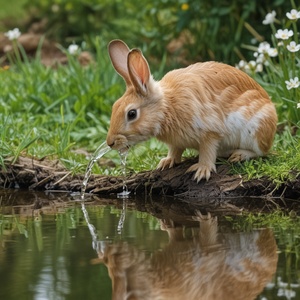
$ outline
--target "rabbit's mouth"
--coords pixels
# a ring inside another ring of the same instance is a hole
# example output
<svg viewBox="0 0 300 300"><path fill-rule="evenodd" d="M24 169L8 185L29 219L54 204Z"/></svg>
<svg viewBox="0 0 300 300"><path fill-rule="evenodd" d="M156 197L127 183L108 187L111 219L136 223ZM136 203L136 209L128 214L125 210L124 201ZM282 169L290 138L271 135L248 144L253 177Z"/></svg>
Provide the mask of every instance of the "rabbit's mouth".
<svg viewBox="0 0 300 300"><path fill-rule="evenodd" d="M121 148L117 149L118 151L121 155L127 153L129 150L130 146L128 145L125 146Z"/></svg>
<svg viewBox="0 0 300 300"><path fill-rule="evenodd" d="M108 146L115 150L123 152L124 151L128 151L129 147L129 143L127 139L124 135L114 135L116 136L111 136L107 137L107 142Z"/></svg>

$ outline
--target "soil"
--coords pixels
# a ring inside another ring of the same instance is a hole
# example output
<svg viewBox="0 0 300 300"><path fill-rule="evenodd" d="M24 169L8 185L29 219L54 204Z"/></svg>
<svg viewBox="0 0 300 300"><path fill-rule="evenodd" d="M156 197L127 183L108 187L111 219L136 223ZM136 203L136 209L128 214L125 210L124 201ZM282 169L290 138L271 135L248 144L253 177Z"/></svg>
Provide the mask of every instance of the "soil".
<svg viewBox="0 0 300 300"><path fill-rule="evenodd" d="M264 209L270 207L282 207L291 210L300 211L300 187L300 175L294 181L288 181L278 186L269 179L265 177L258 179L247 180L240 175L229 175L229 165L217 165L217 170L208 181L203 180L198 183L193 180L193 173L185 173L189 166L198 159L188 159L173 168L161 171L157 170L143 172L129 175L125 180L132 197L142 198L159 196L161 200L165 195L175 197L186 203L196 205L200 204L232 211L242 209ZM4 188L14 188L36 191L46 191L51 192L58 191L70 193L80 192L84 174L75 175L64 169L58 161L38 160L26 157L20 157L15 163L7 162L5 168L0 171L0 186ZM86 192L99 197L112 197L116 198L116 194L123 190L123 177L92 175L87 186Z"/></svg>

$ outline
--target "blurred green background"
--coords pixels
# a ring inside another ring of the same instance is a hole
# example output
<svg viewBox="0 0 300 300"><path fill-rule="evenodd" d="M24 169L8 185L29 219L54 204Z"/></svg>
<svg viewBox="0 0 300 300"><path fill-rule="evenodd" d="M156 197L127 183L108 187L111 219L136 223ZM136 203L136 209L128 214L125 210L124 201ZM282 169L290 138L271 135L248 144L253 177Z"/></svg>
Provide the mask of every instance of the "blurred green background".
<svg viewBox="0 0 300 300"><path fill-rule="evenodd" d="M215 60L235 64L241 58L249 59L246 51L241 51L241 46L254 38L263 40L265 36L270 37L270 27L262 24L265 15L272 10L276 10L278 19L285 16L285 12L291 9L291 1L277 0L253 0L249 1L239 0L199 0L195 1L173 0L126 0L82 0L12 0L1 3L0 18L0 31L4 31L18 26L23 33L29 30L41 31L56 41L62 44L73 41L80 42L99 34L105 43L115 38L123 39L132 47L140 47L145 51L147 56L152 56L153 60L160 60L167 50L172 55L169 59L173 65L185 65L196 61Z"/></svg>

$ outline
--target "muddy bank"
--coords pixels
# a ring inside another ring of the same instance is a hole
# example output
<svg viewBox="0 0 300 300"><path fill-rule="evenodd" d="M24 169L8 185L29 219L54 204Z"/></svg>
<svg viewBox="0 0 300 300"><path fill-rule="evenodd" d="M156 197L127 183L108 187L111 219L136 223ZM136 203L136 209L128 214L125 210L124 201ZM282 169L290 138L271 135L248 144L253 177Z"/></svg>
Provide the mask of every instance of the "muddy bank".
<svg viewBox="0 0 300 300"><path fill-rule="evenodd" d="M196 159L190 159L185 161L173 168L162 171L153 170L127 176L127 185L132 194L147 195L166 195L177 196L183 199L189 199L192 203L198 199L220 199L223 201L238 197L251 197L288 199L292 199L296 200L300 199L300 179L299 175L294 181L288 181L277 187L276 184L267 178L254 179L249 181L239 175L229 175L229 166L223 165L217 165L217 174L213 174L209 181L202 181L198 183L192 180L193 173L184 173ZM6 188L19 188L33 190L49 190L75 192L80 192L83 175L74 175L70 172L66 171L57 161L37 160L25 157L21 157L14 163L6 162L6 168L1 169L0 178L0 186ZM110 176L95 175L91 177L87 189L88 192L101 196L108 196L122 191L122 178Z"/></svg>

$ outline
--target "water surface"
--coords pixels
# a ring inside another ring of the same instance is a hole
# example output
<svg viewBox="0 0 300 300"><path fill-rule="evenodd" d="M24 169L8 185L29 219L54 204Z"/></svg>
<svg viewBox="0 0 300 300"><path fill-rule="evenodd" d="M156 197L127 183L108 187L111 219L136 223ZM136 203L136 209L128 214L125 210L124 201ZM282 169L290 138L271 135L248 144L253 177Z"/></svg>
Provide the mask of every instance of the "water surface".
<svg viewBox="0 0 300 300"><path fill-rule="evenodd" d="M135 296L139 299L300 299L299 278L299 227L297 218L293 227L287 222L272 228L252 227L249 221L241 217L218 215L217 220L212 210L210 218L205 210L201 209L202 215L185 204L178 205L164 199L155 199L136 206L132 201L124 199L100 199L86 203L71 201L69 195L26 193L1 191L0 197L0 299L113 299L123 299L127 296ZM159 200L157 205L152 204Z"/></svg>

